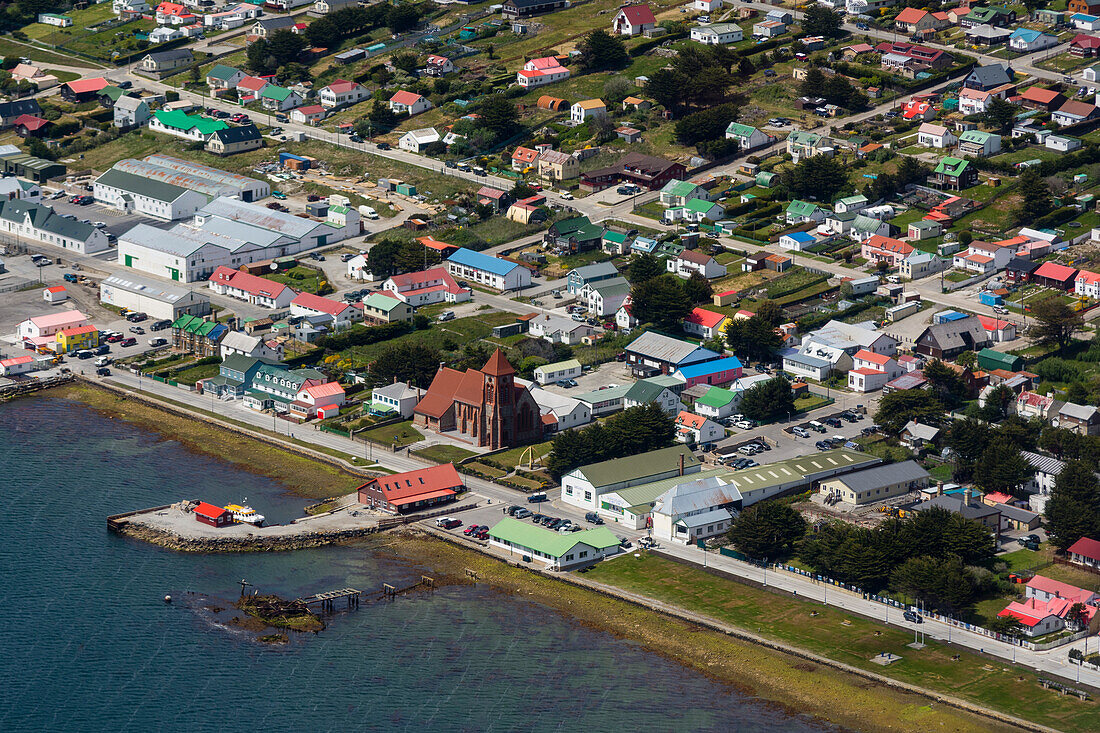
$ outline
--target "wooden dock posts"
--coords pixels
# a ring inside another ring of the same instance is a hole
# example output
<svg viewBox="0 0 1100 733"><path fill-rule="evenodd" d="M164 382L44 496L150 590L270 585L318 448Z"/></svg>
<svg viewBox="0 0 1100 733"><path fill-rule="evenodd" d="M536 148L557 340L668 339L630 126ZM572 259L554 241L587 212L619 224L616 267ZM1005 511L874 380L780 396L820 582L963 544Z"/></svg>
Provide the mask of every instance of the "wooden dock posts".
<svg viewBox="0 0 1100 733"><path fill-rule="evenodd" d="M404 594L421 587L426 587L431 590L434 590L434 578L428 576L422 575L420 581L404 588L399 589L388 583L384 584L381 593L382 598L394 599L398 594Z"/></svg>
<svg viewBox="0 0 1100 733"><path fill-rule="evenodd" d="M353 588L344 588L320 593L297 600L306 605L319 604L322 612L333 613L335 609L335 602L341 599L345 599L347 610L357 609L360 604L361 591Z"/></svg>

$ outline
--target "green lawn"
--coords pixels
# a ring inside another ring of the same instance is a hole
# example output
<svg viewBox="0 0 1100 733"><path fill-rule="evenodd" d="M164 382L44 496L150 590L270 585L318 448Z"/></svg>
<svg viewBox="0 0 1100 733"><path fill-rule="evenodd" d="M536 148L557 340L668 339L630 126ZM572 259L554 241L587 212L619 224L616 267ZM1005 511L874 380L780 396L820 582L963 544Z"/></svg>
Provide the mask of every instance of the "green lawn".
<svg viewBox="0 0 1100 733"><path fill-rule="evenodd" d="M795 408L796 412L803 413L813 410L831 403L829 399L816 394L811 393L800 397L795 400Z"/></svg>
<svg viewBox="0 0 1100 733"><path fill-rule="evenodd" d="M299 265L284 271L263 275L266 279L289 286L296 290L322 295L333 291L322 271Z"/></svg>
<svg viewBox="0 0 1100 733"><path fill-rule="evenodd" d="M1030 569L1047 561L1041 552L1024 549L1014 551L996 556L995 562L1002 562L1006 564L1009 572L1015 572ZM1039 574L1047 574L1045 570Z"/></svg>
<svg viewBox="0 0 1100 733"><path fill-rule="evenodd" d="M24 57L41 64L56 64L77 67L95 68L95 64L86 60L62 55L46 50L21 44L5 38L0 38L0 55L7 57L13 56L17 58Z"/></svg>
<svg viewBox="0 0 1100 733"><path fill-rule="evenodd" d="M459 350L466 344L490 337L493 326L515 323L516 314L494 311L457 319L443 323L435 323L430 329L417 331L396 338L365 346L352 347L342 354L343 359L348 357L356 368L368 365L380 353L396 343L415 343L424 344L450 353Z"/></svg>
<svg viewBox="0 0 1100 733"><path fill-rule="evenodd" d="M527 446L518 447L484 458L484 462L509 471L514 470L523 458L523 465L527 466L528 456L525 455L530 448L536 460L545 456L550 452L552 443L548 441Z"/></svg>
<svg viewBox="0 0 1100 733"><path fill-rule="evenodd" d="M1068 731L1092 731L1100 727L1100 712L1095 703L1085 702L1040 688L1036 673L998 661L995 665L976 655L929 639L925 649L917 651L905 646L913 641L912 633L834 609L740 583L707 573L701 568L678 563L642 552L638 558L630 556L598 564L588 571L587 578L663 601L794 645L851 665L909 683L952 695L1045 725ZM901 656L901 660L885 668L868 661L884 651Z"/></svg>
<svg viewBox="0 0 1100 733"><path fill-rule="evenodd" d="M193 384L198 381L203 379L207 379L218 375L220 367L218 364L205 364L185 369L170 378L182 384Z"/></svg>
<svg viewBox="0 0 1100 733"><path fill-rule="evenodd" d="M477 455L475 452L456 446L441 444L427 447L419 450L413 451L414 455L440 463L457 463L464 459Z"/></svg>
<svg viewBox="0 0 1100 733"><path fill-rule="evenodd" d="M365 436L376 442L392 446L403 447L423 440L423 436L413 425L411 420L362 431L359 435Z"/></svg>

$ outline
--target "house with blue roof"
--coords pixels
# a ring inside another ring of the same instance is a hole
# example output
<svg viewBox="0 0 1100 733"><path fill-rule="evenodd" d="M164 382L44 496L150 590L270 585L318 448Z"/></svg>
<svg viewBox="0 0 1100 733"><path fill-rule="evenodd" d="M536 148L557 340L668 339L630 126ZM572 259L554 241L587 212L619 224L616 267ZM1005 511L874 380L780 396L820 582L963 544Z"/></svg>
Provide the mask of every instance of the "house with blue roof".
<svg viewBox="0 0 1100 733"><path fill-rule="evenodd" d="M1070 16L1069 21L1076 29L1080 30L1091 31L1100 30L1100 16L1093 15L1085 13L1076 13Z"/></svg>
<svg viewBox="0 0 1100 733"><path fill-rule="evenodd" d="M637 236L631 246L631 252L635 254L652 254L656 251L658 244L657 240L647 237L641 236Z"/></svg>
<svg viewBox="0 0 1100 733"><path fill-rule="evenodd" d="M1036 30L1024 28L1016 28L1009 37L1009 47L1013 50L1022 53L1031 53L1051 47L1058 43L1058 39L1054 36Z"/></svg>
<svg viewBox="0 0 1100 733"><path fill-rule="evenodd" d="M715 360L683 366L673 372L672 376L683 380L685 390L697 384L712 385L721 385L731 383L741 378L743 371L743 365L737 357L731 356Z"/></svg>
<svg viewBox="0 0 1100 733"><path fill-rule="evenodd" d="M519 263L464 248L460 248L449 257L445 263L448 271L453 277L463 279L501 291L517 290L531 285L531 272L527 267Z"/></svg>
<svg viewBox="0 0 1100 733"><path fill-rule="evenodd" d="M799 232L794 232L781 236L779 240L779 245L783 248L792 251L804 251L815 245L817 241L815 237L808 232L803 231Z"/></svg>

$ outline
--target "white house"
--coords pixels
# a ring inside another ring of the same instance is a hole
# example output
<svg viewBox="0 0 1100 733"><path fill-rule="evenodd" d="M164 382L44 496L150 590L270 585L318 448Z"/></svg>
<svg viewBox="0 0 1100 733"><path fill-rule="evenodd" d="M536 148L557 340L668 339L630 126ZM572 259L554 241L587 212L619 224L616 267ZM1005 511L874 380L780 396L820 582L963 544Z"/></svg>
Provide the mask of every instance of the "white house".
<svg viewBox="0 0 1100 733"><path fill-rule="evenodd" d="M848 385L850 390L864 393L879 390L888 382L902 375L903 371L894 359L883 354L876 354L862 349L853 356L853 367L848 373Z"/></svg>
<svg viewBox="0 0 1100 733"><path fill-rule="evenodd" d="M870 203L866 196L859 194L839 199L834 205L834 211L840 213L857 213L867 208Z"/></svg>
<svg viewBox="0 0 1100 733"><path fill-rule="evenodd" d="M410 92L404 90L400 90L393 95L389 101L390 110L396 113L408 113L410 116L422 113L432 108L431 102L426 98L421 95Z"/></svg>
<svg viewBox="0 0 1100 733"><path fill-rule="evenodd" d="M546 390L520 379L515 379L517 386L529 385L529 391L539 408L540 414L545 422L549 416L554 420L554 430L561 431L585 425L592 421L591 409L588 404L579 399Z"/></svg>
<svg viewBox="0 0 1100 733"><path fill-rule="evenodd" d="M782 235L778 242L779 246L788 251L803 251L808 249L816 244L817 240L810 232L800 231ZM844 233L842 231L837 233Z"/></svg>
<svg viewBox="0 0 1100 733"><path fill-rule="evenodd" d="M743 31L741 27L733 23L716 23L693 27L690 32L690 40L709 45L726 45L743 41Z"/></svg>
<svg viewBox="0 0 1100 733"><path fill-rule="evenodd" d="M382 289L396 298L414 307L442 302L451 303L465 302L472 297L472 291L468 288L460 287L445 267L441 266L418 272L394 275L383 283ZM348 262L350 267L355 258ZM362 266L366 265L365 257Z"/></svg>
<svg viewBox="0 0 1100 733"><path fill-rule="evenodd" d="M517 290L531 285L531 272L527 267L518 263L466 249L461 247L447 259L445 264L449 273L456 278L468 280L502 291Z"/></svg>
<svg viewBox="0 0 1100 733"><path fill-rule="evenodd" d="M648 30L652 30L656 25L656 20L652 11L646 3L637 5L623 5L617 12L613 19L612 30L614 34L629 36L641 35Z"/></svg>
<svg viewBox="0 0 1100 733"><path fill-rule="evenodd" d="M1082 144L1081 140L1071 137L1051 134L1047 137L1043 145L1048 149L1059 152L1072 152L1081 148Z"/></svg>
<svg viewBox="0 0 1100 733"><path fill-rule="evenodd" d="M354 323L363 319L363 312L357 305L333 300L309 293L299 293L290 303L290 312L292 316L301 316L305 317L321 315L327 315L333 318L332 330L338 330L348 327Z"/></svg>
<svg viewBox="0 0 1100 733"><path fill-rule="evenodd" d="M706 13L710 13L720 9L723 4L722 0L692 0L691 9L697 12Z"/></svg>
<svg viewBox="0 0 1100 733"><path fill-rule="evenodd" d="M562 66L556 56L549 56L527 60L522 69L517 72L517 83L526 88L534 88L569 78L570 72L566 67Z"/></svg>
<svg viewBox="0 0 1100 733"><path fill-rule="evenodd" d="M728 484L719 476L708 476L676 484L656 499L652 513L653 535L659 539L689 544L726 533L742 504L742 495L734 485Z"/></svg>
<svg viewBox="0 0 1100 733"><path fill-rule="evenodd" d="M335 109L353 105L370 97L369 91L359 83L340 79L322 88L317 95L321 106L327 109Z"/></svg>
<svg viewBox="0 0 1100 733"><path fill-rule="evenodd" d="M1057 37L1035 30L1023 28L1016 28L1009 37L1009 45L1012 50L1022 53L1033 53L1057 45L1058 41Z"/></svg>
<svg viewBox="0 0 1100 733"><path fill-rule="evenodd" d="M581 100L573 104L571 108L571 121L575 124L581 124L590 119L596 117L606 117L608 113L606 106L602 100L598 99Z"/></svg>
<svg viewBox="0 0 1100 733"><path fill-rule="evenodd" d="M682 410L675 419L676 439L680 442L694 445L711 443L725 438L725 430L720 424L701 415Z"/></svg>
<svg viewBox="0 0 1100 733"><path fill-rule="evenodd" d="M708 279L724 278L728 272L726 266L720 264L711 256L698 251L686 249L675 257L666 259L666 270L688 279L693 273L697 273Z"/></svg>
<svg viewBox="0 0 1100 733"><path fill-rule="evenodd" d="M455 72L455 67L450 58L444 56L432 54L426 58L426 73L431 76L443 76Z"/></svg>
<svg viewBox="0 0 1100 733"><path fill-rule="evenodd" d="M725 133L726 139L736 139L739 144L739 149L743 151L747 151L768 145L774 141L773 137L754 127L736 122L731 122L727 127Z"/></svg>
<svg viewBox="0 0 1100 733"><path fill-rule="evenodd" d="M424 128L406 132L399 140L399 148L415 153L419 153L425 146L440 141L440 134L433 128Z"/></svg>
<svg viewBox="0 0 1100 733"><path fill-rule="evenodd" d="M16 328L16 335L19 341L30 340L52 339L59 331L89 325L90 321L86 315L76 309L62 312L49 313L27 319L19 323Z"/></svg>
<svg viewBox="0 0 1100 733"><path fill-rule="evenodd" d="M928 122L921 124L918 130L918 144L926 147L939 148L941 149L954 147L959 140L946 126Z"/></svg>
<svg viewBox="0 0 1100 733"><path fill-rule="evenodd" d="M289 115L292 122L299 124L313 125L325 119L327 112L323 106L318 104L302 106L292 110Z"/></svg>
<svg viewBox="0 0 1100 733"><path fill-rule="evenodd" d="M404 382L394 382L393 384L377 387L372 390L370 412L374 414L383 414L391 411L400 414L403 419L411 417L416 406L425 393L423 389L412 387Z"/></svg>
<svg viewBox="0 0 1100 733"><path fill-rule="evenodd" d="M11 199L2 202L0 209L0 231L16 237L84 254L92 254L110 249L107 234L90 224L84 223L69 215L56 214L52 208L29 200Z"/></svg>
<svg viewBox="0 0 1100 733"><path fill-rule="evenodd" d="M582 366L578 360L574 359L543 365L535 368L533 372L535 380L538 384L543 385L568 379L573 379L580 376L583 372Z"/></svg>
<svg viewBox="0 0 1100 733"><path fill-rule="evenodd" d="M722 420L734 414L739 407L743 394L742 390L724 388L712 386L704 395L696 399L693 408L695 413L713 420Z"/></svg>
<svg viewBox="0 0 1100 733"><path fill-rule="evenodd" d="M216 269L209 278L209 288L216 293L240 300L269 309L278 309L287 308L298 293L284 284L223 266Z"/></svg>
<svg viewBox="0 0 1100 733"><path fill-rule="evenodd" d="M269 342L264 340L260 336L250 335L241 331L231 331L225 335L219 345L220 355L223 360L233 355L240 355L246 357L263 358L276 361L283 360L283 347L273 340Z"/></svg>
<svg viewBox="0 0 1100 733"><path fill-rule="evenodd" d="M552 343L560 343L568 345L580 344L584 338L589 337L594 333L594 328L583 321L578 321L549 314L545 314L531 320L528 325L528 335L533 338L542 339Z"/></svg>

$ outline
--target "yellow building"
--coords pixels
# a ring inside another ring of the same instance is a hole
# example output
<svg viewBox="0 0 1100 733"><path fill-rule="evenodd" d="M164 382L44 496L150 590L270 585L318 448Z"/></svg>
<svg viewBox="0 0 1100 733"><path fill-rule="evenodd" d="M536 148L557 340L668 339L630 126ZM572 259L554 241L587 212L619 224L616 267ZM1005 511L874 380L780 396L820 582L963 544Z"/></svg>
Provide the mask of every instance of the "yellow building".
<svg viewBox="0 0 1100 733"><path fill-rule="evenodd" d="M60 330L56 335L57 353L68 353L79 350L93 348L99 346L99 333L95 326L89 325Z"/></svg>

